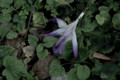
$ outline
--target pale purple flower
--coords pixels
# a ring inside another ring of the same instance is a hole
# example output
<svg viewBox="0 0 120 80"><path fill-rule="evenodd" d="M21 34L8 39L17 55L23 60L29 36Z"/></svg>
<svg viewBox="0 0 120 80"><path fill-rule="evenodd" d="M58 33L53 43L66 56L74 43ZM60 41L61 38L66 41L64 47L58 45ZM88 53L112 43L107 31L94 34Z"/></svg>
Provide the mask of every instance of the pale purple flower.
<svg viewBox="0 0 120 80"><path fill-rule="evenodd" d="M74 58L77 58L78 54L78 45L75 31L77 24L80 18L81 19L83 17L84 13L83 11L75 21L68 25L67 24L66 22L58 18L52 19L53 21L58 23L58 27L60 28L48 34L44 34L44 36L55 36L60 35L61 37L60 38L54 46L53 48L53 52L56 54L57 53L62 54L63 53L63 49L66 42L70 40L72 40L73 50L74 54Z"/></svg>

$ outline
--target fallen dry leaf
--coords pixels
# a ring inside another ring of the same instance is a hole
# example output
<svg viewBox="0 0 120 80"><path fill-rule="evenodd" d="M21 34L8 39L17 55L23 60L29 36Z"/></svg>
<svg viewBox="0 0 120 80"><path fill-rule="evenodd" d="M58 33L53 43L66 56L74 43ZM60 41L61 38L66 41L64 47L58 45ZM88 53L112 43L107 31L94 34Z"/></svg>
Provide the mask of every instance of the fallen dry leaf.
<svg viewBox="0 0 120 80"><path fill-rule="evenodd" d="M21 56L22 51L21 44L23 42L21 38L19 37L14 39L8 40L5 41L5 45L11 46L15 48L16 50L17 48L18 53L17 57L18 56L19 59Z"/></svg>
<svg viewBox="0 0 120 80"><path fill-rule="evenodd" d="M95 52L94 51L93 57L96 58L104 60L111 60L111 58L105 55Z"/></svg>
<svg viewBox="0 0 120 80"><path fill-rule="evenodd" d="M28 58L32 56L35 50L35 48L31 46L25 46L27 47L23 47L22 49L26 57L28 57Z"/></svg>
<svg viewBox="0 0 120 80"><path fill-rule="evenodd" d="M20 35L24 36L28 30L29 29L24 29L23 31L19 32L19 36Z"/></svg>
<svg viewBox="0 0 120 80"><path fill-rule="evenodd" d="M38 77L39 80L42 80L48 78L50 76L49 73L49 66L51 62L55 59L57 58L53 55L49 55L42 61L39 60L37 63L36 62L32 69L33 73L34 71L35 73Z"/></svg>

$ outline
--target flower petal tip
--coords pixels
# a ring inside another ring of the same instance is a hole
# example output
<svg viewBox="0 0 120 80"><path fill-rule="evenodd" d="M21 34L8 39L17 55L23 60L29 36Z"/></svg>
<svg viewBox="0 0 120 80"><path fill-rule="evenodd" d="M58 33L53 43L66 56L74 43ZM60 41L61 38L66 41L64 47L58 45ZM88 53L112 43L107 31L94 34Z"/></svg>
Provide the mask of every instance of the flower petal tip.
<svg viewBox="0 0 120 80"><path fill-rule="evenodd" d="M47 34L41 34L41 36L47 36Z"/></svg>
<svg viewBox="0 0 120 80"><path fill-rule="evenodd" d="M74 55L74 59L77 59L79 57L76 55Z"/></svg>
<svg viewBox="0 0 120 80"><path fill-rule="evenodd" d="M73 52L74 50L74 58L77 59L78 55L78 49L76 48L74 48Z"/></svg>
<svg viewBox="0 0 120 80"><path fill-rule="evenodd" d="M53 31L53 32L46 34L42 34L42 36L57 36L58 35L56 31Z"/></svg>
<svg viewBox="0 0 120 80"><path fill-rule="evenodd" d="M59 18L52 18L54 19L50 19L50 21L57 23L57 19Z"/></svg>

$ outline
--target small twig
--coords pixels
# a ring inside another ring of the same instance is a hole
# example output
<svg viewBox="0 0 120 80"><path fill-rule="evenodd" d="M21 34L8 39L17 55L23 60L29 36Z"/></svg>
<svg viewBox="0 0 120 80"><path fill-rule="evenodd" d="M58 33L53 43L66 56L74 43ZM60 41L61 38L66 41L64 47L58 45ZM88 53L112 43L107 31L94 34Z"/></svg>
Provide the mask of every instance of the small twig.
<svg viewBox="0 0 120 80"><path fill-rule="evenodd" d="M24 38L26 38L27 34L30 27L29 28L32 17L33 11L31 11L30 16L28 22L27 28L28 30L27 30L25 35ZM32 8L33 8L33 7L32 6Z"/></svg>

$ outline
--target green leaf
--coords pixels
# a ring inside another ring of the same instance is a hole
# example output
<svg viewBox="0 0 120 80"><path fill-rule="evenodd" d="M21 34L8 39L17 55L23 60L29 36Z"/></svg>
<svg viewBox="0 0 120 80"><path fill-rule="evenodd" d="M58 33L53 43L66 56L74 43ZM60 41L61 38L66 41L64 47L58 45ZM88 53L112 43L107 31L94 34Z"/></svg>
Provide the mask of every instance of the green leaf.
<svg viewBox="0 0 120 80"><path fill-rule="evenodd" d="M109 62L108 63L104 63L104 64L100 66L100 71L106 75L107 76L115 75L119 68L116 64Z"/></svg>
<svg viewBox="0 0 120 80"><path fill-rule="evenodd" d="M28 42L31 46L36 47L37 43L39 39L35 36L30 34L29 36L28 34Z"/></svg>
<svg viewBox="0 0 120 80"><path fill-rule="evenodd" d="M86 60L87 59L89 55L88 50L87 48L79 48L78 51L79 51L78 54L78 61L82 61L81 62Z"/></svg>
<svg viewBox="0 0 120 80"><path fill-rule="evenodd" d="M106 74L102 73L101 73L100 77L104 80L117 80L115 75L107 76Z"/></svg>
<svg viewBox="0 0 120 80"><path fill-rule="evenodd" d="M46 55L47 57L49 53L47 49L45 49L39 52L37 49L37 55L38 57L41 61L45 59Z"/></svg>
<svg viewBox="0 0 120 80"><path fill-rule="evenodd" d="M49 53L47 49L42 49L44 48L44 44L42 43L38 45L36 49L38 58L42 61L42 60L46 59L45 58Z"/></svg>
<svg viewBox="0 0 120 80"><path fill-rule="evenodd" d="M43 0L38 0L40 4Z"/></svg>
<svg viewBox="0 0 120 80"><path fill-rule="evenodd" d="M110 14L106 11L101 11L100 14L104 19L105 23L106 22L110 20Z"/></svg>
<svg viewBox="0 0 120 80"><path fill-rule="evenodd" d="M116 13L113 17L112 22L115 29L120 30L120 21L119 23L120 19L120 13Z"/></svg>
<svg viewBox="0 0 120 80"><path fill-rule="evenodd" d="M73 56L74 52L73 54L72 42L70 41L69 41L65 44L64 48L63 53L65 59L70 61L77 62L81 62L87 59L89 55L88 52L87 48L83 48L79 47L78 50L78 58L76 59L74 59L74 54Z"/></svg>
<svg viewBox="0 0 120 80"><path fill-rule="evenodd" d="M42 51L43 51L44 45L45 44L41 43L37 46L36 50L38 53Z"/></svg>
<svg viewBox="0 0 120 80"><path fill-rule="evenodd" d="M58 39L54 37L48 36L47 38L46 36L43 40L43 42L45 42L44 46L48 48L53 47L54 44L56 43Z"/></svg>
<svg viewBox="0 0 120 80"><path fill-rule="evenodd" d="M18 18L20 18L19 15L15 14L13 18L13 22L19 22L20 19Z"/></svg>
<svg viewBox="0 0 120 80"><path fill-rule="evenodd" d="M44 13L40 12L35 12L33 15L33 20L34 26L44 28L45 27L47 22L48 22L48 20L44 15Z"/></svg>
<svg viewBox="0 0 120 80"><path fill-rule="evenodd" d="M100 15L96 15L96 17L95 17L98 23L98 24L103 25L104 23L104 18Z"/></svg>
<svg viewBox="0 0 120 80"><path fill-rule="evenodd" d="M111 5L109 7L113 9L114 11L118 11L119 9L119 3L115 1L111 0L107 0L107 2Z"/></svg>
<svg viewBox="0 0 120 80"><path fill-rule="evenodd" d="M2 13L4 14L8 13L12 13L12 12L14 9L14 7L12 6L7 9L6 8L1 10Z"/></svg>
<svg viewBox="0 0 120 80"><path fill-rule="evenodd" d="M47 5L46 3L45 7L46 9L51 11L51 16L56 17L58 15L57 8L62 5L69 5L69 3L71 3L75 0L46 0Z"/></svg>
<svg viewBox="0 0 120 80"><path fill-rule="evenodd" d="M63 51L63 55L66 60L70 60L74 57L73 56L72 43L72 41L68 41L65 45Z"/></svg>
<svg viewBox="0 0 120 80"><path fill-rule="evenodd" d="M101 6L97 9L99 9L99 11L104 11L109 12L110 8L105 6Z"/></svg>
<svg viewBox="0 0 120 80"><path fill-rule="evenodd" d="M92 68L91 73L92 71L92 75L96 75L99 76L101 72L100 71L100 66L102 65L99 61L95 61L95 66Z"/></svg>
<svg viewBox="0 0 120 80"><path fill-rule="evenodd" d="M10 30L10 31L6 36L7 39L13 39L18 37L18 33L17 33L12 30Z"/></svg>
<svg viewBox="0 0 120 80"><path fill-rule="evenodd" d="M0 46L0 60L7 56L14 54L15 49L13 47L7 46Z"/></svg>
<svg viewBox="0 0 120 80"><path fill-rule="evenodd" d="M0 76L0 80L3 80L3 77Z"/></svg>
<svg viewBox="0 0 120 80"><path fill-rule="evenodd" d="M79 80L77 74L76 68L73 68L68 72L66 78L67 76L66 80Z"/></svg>
<svg viewBox="0 0 120 80"><path fill-rule="evenodd" d="M85 19L85 21L82 27L80 27L81 30L85 32L90 32L94 30L97 26L97 25L96 21L91 22L91 20L89 19Z"/></svg>
<svg viewBox="0 0 120 80"><path fill-rule="evenodd" d="M63 1L53 0L46 0L47 4L45 7L46 8L49 10L51 9L51 10L55 8L55 9L60 5L65 3L60 3Z"/></svg>
<svg viewBox="0 0 120 80"><path fill-rule="evenodd" d="M99 8L100 14L96 15L96 17L95 17L98 23L98 24L102 25L106 22L110 20L110 13L109 15L110 8L105 6L100 6Z"/></svg>
<svg viewBox="0 0 120 80"><path fill-rule="evenodd" d="M95 32L95 34L91 36L91 45L92 47L91 48L94 48L94 51L99 51L100 53L104 53L104 54L111 53L114 50L114 44L113 43L114 42L112 37L111 34L106 34L105 36L104 33L101 34L101 33L98 32L97 33ZM99 33L99 36L98 33ZM103 43L103 42L105 42ZM97 34L97 35L96 35ZM104 48L103 48L104 47Z"/></svg>
<svg viewBox="0 0 120 80"><path fill-rule="evenodd" d="M9 29L2 25L0 25L0 40L2 40L5 36L7 33Z"/></svg>
<svg viewBox="0 0 120 80"><path fill-rule="evenodd" d="M59 5L72 3L74 0L55 0L55 2L59 4Z"/></svg>
<svg viewBox="0 0 120 80"><path fill-rule="evenodd" d="M4 8L8 8L13 1L14 0L0 0L0 7Z"/></svg>
<svg viewBox="0 0 120 80"><path fill-rule="evenodd" d="M9 22L12 18L10 13L4 13L6 14L2 13L2 15L0 12L0 22Z"/></svg>
<svg viewBox="0 0 120 80"><path fill-rule="evenodd" d="M21 76L25 76L24 77L28 74L26 69L23 63L15 57L11 56L8 56L4 58L4 63L3 61L5 68L2 73L3 76L6 76L7 80L19 80Z"/></svg>
<svg viewBox="0 0 120 80"><path fill-rule="evenodd" d="M17 55L17 51L12 47L8 46L0 46L0 67L3 65L3 61L4 57L11 55L16 56Z"/></svg>
<svg viewBox="0 0 120 80"><path fill-rule="evenodd" d="M26 2L25 0L20 1L22 0L14 0L14 5L16 9L17 9L23 6Z"/></svg>
<svg viewBox="0 0 120 80"><path fill-rule="evenodd" d="M79 65L78 67L77 65L77 75L80 80L86 80L90 75L90 71L89 67L85 66L83 66Z"/></svg>
<svg viewBox="0 0 120 80"><path fill-rule="evenodd" d="M118 11L119 9L120 4L117 2L115 2L110 5L113 9L114 11Z"/></svg>
<svg viewBox="0 0 120 80"><path fill-rule="evenodd" d="M88 0L86 1L90 4L93 4L96 0Z"/></svg>
<svg viewBox="0 0 120 80"><path fill-rule="evenodd" d="M50 63L49 74L52 76L62 76L65 72L64 66L63 68L62 66L58 60L53 60L55 61L52 61L51 65Z"/></svg>
<svg viewBox="0 0 120 80"><path fill-rule="evenodd" d="M56 17L58 14L59 13L55 10L57 9L52 9L51 12L51 16Z"/></svg>
<svg viewBox="0 0 120 80"><path fill-rule="evenodd" d="M74 0L63 0L63 1L66 1L67 3L71 3L74 2ZM61 0L62 1L62 0Z"/></svg>
<svg viewBox="0 0 120 80"><path fill-rule="evenodd" d="M33 72L31 70L27 76L27 79L25 78L21 79L23 80L38 80L38 77L34 75L36 74Z"/></svg>

